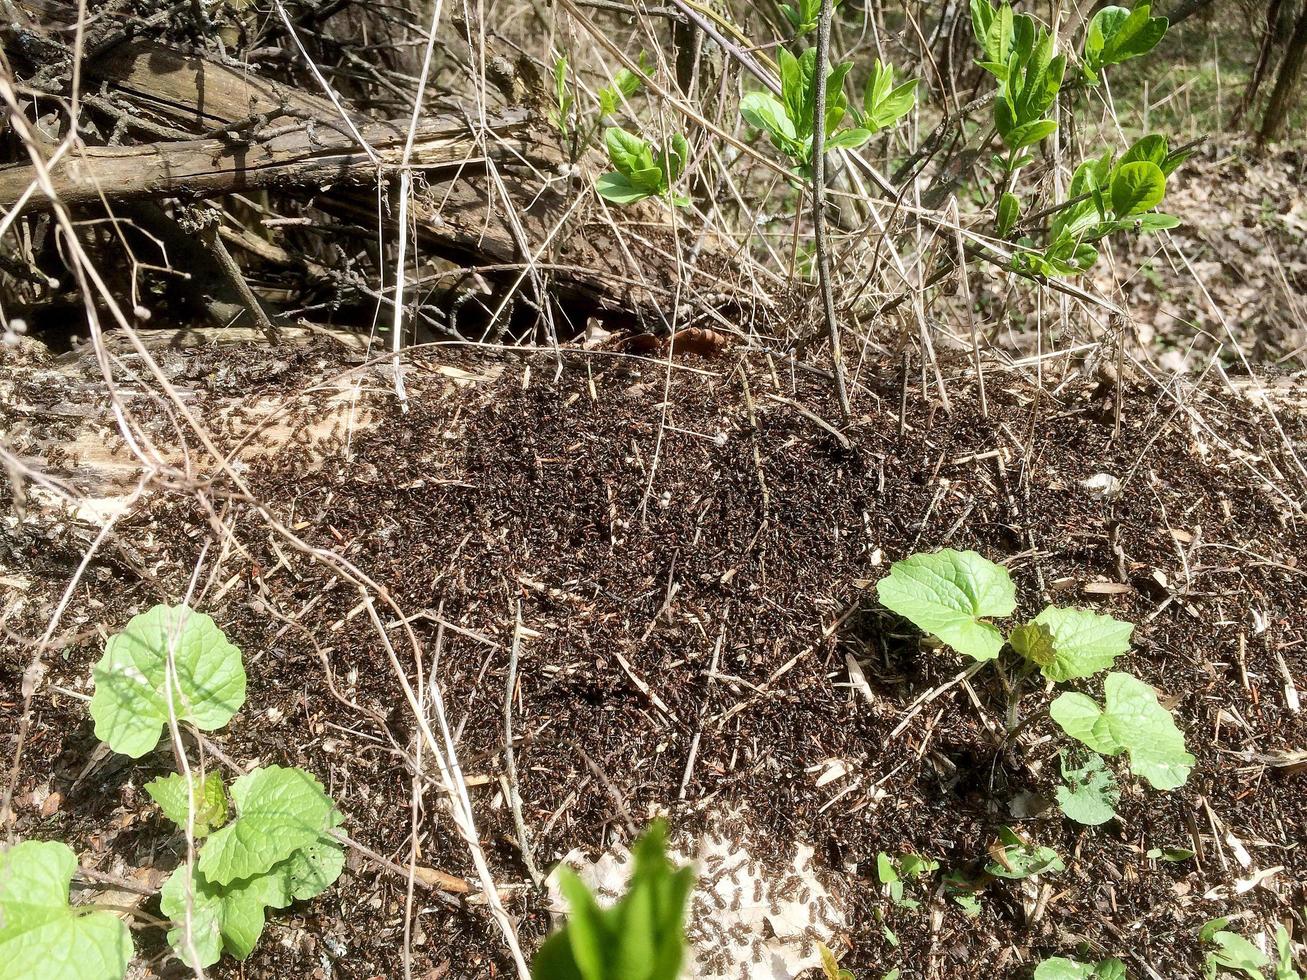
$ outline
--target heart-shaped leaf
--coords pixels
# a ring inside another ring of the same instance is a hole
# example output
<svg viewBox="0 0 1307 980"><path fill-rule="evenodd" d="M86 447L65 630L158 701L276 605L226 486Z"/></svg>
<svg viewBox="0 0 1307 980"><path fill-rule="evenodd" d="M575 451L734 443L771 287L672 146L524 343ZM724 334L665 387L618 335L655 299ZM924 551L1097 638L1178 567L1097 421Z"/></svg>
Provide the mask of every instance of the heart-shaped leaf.
<svg viewBox="0 0 1307 980"><path fill-rule="evenodd" d="M1119 796L1119 790L1115 779L1102 757L1096 754L1089 754L1084 763L1078 767L1069 765L1065 752L1061 759L1061 770L1066 783L1056 789L1055 793L1060 809L1069 819L1085 825L1094 826L1103 824L1117 816L1114 809Z"/></svg>
<svg viewBox="0 0 1307 980"><path fill-rule="evenodd" d="M1006 569L987 560L975 552L945 549L934 553L915 555L893 564L890 574L877 583L878 598L885 607L907 618L924 631L933 635L959 652L978 660L989 660L999 656L1004 640L998 630L980 618L1010 615L1016 607L1015 588Z"/></svg>
<svg viewBox="0 0 1307 980"><path fill-rule="evenodd" d="M122 631L109 639L104 654L94 669L95 690L90 707L96 735L115 751L137 759L156 747L171 710L179 722L188 721L203 731L222 728L245 702L246 677L239 649L232 645L210 617L182 606L157 605L145 613L133 617ZM172 673L171 699L165 678Z"/></svg>
<svg viewBox="0 0 1307 980"><path fill-rule="evenodd" d="M198 870L210 882L220 885L264 873L299 850L329 839L328 831L341 823L341 816L316 779L302 769L272 766L254 770L234 781L230 792L238 810L238 819L212 834L200 854Z"/></svg>
<svg viewBox="0 0 1307 980"><path fill-rule="evenodd" d="M1169 712L1159 704L1154 689L1131 675L1115 671L1108 675L1104 683L1105 701L1102 707L1086 695L1071 692L1059 696L1050 707L1050 716L1066 733L1100 754L1111 756L1127 751L1132 772L1145 779L1157 790L1175 789L1186 782L1196 759L1185 751L1184 739Z"/></svg>
<svg viewBox="0 0 1307 980"><path fill-rule="evenodd" d="M1134 625L1089 610L1048 606L1030 624L1013 631L1009 641L1016 652L1038 665L1046 679L1058 681L1090 676L1113 665L1115 658L1127 652Z"/></svg>
<svg viewBox="0 0 1307 980"><path fill-rule="evenodd" d="M0 853L0 979L8 980L122 980L134 951L126 923L109 911L83 912L69 905L69 885L78 863L72 851L60 842L23 841Z"/></svg>

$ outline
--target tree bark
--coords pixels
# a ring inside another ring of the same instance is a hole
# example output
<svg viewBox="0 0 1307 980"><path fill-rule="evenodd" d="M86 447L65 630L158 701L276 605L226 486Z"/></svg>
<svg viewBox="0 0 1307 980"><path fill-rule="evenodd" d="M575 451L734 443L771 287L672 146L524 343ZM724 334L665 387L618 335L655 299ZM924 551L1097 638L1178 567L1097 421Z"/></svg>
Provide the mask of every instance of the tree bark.
<svg viewBox="0 0 1307 980"><path fill-rule="evenodd" d="M1167 17L1172 25L1178 24L1203 11L1213 5L1213 0L1183 0L1175 6L1175 10L1167 12Z"/></svg>
<svg viewBox="0 0 1307 980"><path fill-rule="evenodd" d="M1251 78L1243 96L1231 119L1231 128L1237 127L1244 116L1251 109L1263 81L1270 62L1270 55L1275 43L1276 29L1283 0L1269 0L1267 8L1265 29L1259 48L1258 57Z"/></svg>
<svg viewBox="0 0 1307 980"><path fill-rule="evenodd" d="M1281 64L1275 87L1267 105L1258 142L1263 144L1279 138L1294 107L1298 89L1307 59L1307 5L1305 5L1297 21Z"/></svg>

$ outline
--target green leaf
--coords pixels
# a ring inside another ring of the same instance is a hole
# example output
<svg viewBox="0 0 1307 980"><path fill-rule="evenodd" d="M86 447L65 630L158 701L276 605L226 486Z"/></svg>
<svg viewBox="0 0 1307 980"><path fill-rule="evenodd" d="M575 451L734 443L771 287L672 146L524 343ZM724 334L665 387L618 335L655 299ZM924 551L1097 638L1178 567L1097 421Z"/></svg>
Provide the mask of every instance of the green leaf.
<svg viewBox="0 0 1307 980"><path fill-rule="evenodd" d="M983 909L978 899L972 895L953 895L954 902L958 904L968 918L976 918L982 913Z"/></svg>
<svg viewBox="0 0 1307 980"><path fill-rule="evenodd" d="M595 185L597 192L604 198L617 204L629 204L638 202L653 195L650 191L635 187L625 175L618 173L607 173L598 178Z"/></svg>
<svg viewBox="0 0 1307 980"><path fill-rule="evenodd" d="M1155 163L1144 161L1137 161L1120 165L1114 170L1111 182L1111 200L1113 211L1118 218L1123 218L1150 210L1161 202L1166 193L1166 177Z"/></svg>
<svg viewBox="0 0 1307 980"><path fill-rule="evenodd" d="M1019 150L1037 144L1058 130L1057 122L1050 120L1039 120L1034 122L1016 125L1001 133L1006 144L1010 149Z"/></svg>
<svg viewBox="0 0 1307 980"><path fill-rule="evenodd" d="M1270 961L1266 954L1248 940L1238 934L1226 931L1214 931L1205 941L1216 946L1217 950L1207 953L1207 961L1219 969L1241 972L1254 980L1265 980L1261 968L1268 965Z"/></svg>
<svg viewBox="0 0 1307 980"><path fill-rule="evenodd" d="M602 910L585 885L571 872L560 872L560 884L571 909L568 924L545 941L532 966L532 980L677 980L685 955L683 920L686 902L695 880L692 868L673 869L666 856L665 825L656 822L635 847L633 872L625 895L613 907Z"/></svg>
<svg viewBox="0 0 1307 980"><path fill-rule="evenodd" d="M1040 634L1052 642L1032 644L1028 650L1018 646L1018 632L1013 631L1012 644L1018 653L1037 664L1046 678L1055 682L1090 676L1113 665L1116 658L1129 650L1134 625L1085 609L1048 606L1029 625L1044 628ZM1023 632L1022 641L1030 635Z"/></svg>
<svg viewBox="0 0 1307 980"><path fill-rule="evenodd" d="M1039 846L1024 840L1007 827L1002 827L999 832L1001 847L990 850L992 859L985 867L986 872L995 877L1017 880L1048 872L1059 872L1065 869L1064 863L1052 848Z"/></svg>
<svg viewBox="0 0 1307 980"><path fill-rule="evenodd" d="M1193 858L1196 854L1192 849L1179 847L1167 847L1163 848L1152 848L1146 853L1146 857L1153 860L1160 860L1170 863L1179 863Z"/></svg>
<svg viewBox="0 0 1307 980"><path fill-rule="evenodd" d="M789 155L796 140L795 128L787 113L785 106L768 92L751 92L742 97L740 104L740 113L749 124L768 133L777 149Z"/></svg>
<svg viewBox="0 0 1307 980"><path fill-rule="evenodd" d="M826 142L826 151L833 151L839 149L855 149L865 144L872 134L868 129L850 128L837 131L829 136Z"/></svg>
<svg viewBox="0 0 1307 980"><path fill-rule="evenodd" d="M893 125L910 112L916 102L917 80L910 80L896 87L894 86L894 67L876 58L864 94L863 107L869 127L874 133Z"/></svg>
<svg viewBox="0 0 1307 980"><path fill-rule="evenodd" d="M253 951L265 925L266 907L284 908L292 903L286 875L276 873L260 874L222 886L214 884L201 874L196 874L193 885L187 866L183 865L168 877L161 891L160 909L175 925L168 933L168 940L187 966L205 968L217 963L224 949L242 961ZM189 906L189 936L187 931Z"/></svg>
<svg viewBox="0 0 1307 980"><path fill-rule="evenodd" d="M997 233L999 238L1008 238L1020 217L1021 207L1018 198L1010 192L1004 192L1000 198L997 210Z"/></svg>
<svg viewBox="0 0 1307 980"><path fill-rule="evenodd" d="M81 911L69 905L69 884L78 864L74 853L61 842L23 841L0 853L0 980L122 980L134 951L126 923L109 911Z"/></svg>
<svg viewBox="0 0 1307 980"><path fill-rule="evenodd" d="M1119 797L1119 789L1112 773L1101 756L1091 753L1081 766L1069 765L1067 755L1063 753L1060 762L1063 777L1067 785L1057 787L1055 793L1060 809L1070 819L1083 825L1098 826L1116 817L1114 808Z"/></svg>
<svg viewBox="0 0 1307 980"><path fill-rule="evenodd" d="M315 777L302 769L271 766L257 769L233 781L230 792L238 810L238 819L212 834L203 849L198 862L198 871L214 884L223 885L267 871L299 850L331 839L326 832L342 823L342 817Z"/></svg>
<svg viewBox="0 0 1307 980"><path fill-rule="evenodd" d="M1118 64L1149 52L1162 40L1170 24L1165 17L1150 17L1150 4L1140 4L1133 11L1117 6L1103 7L1091 21L1086 35L1084 55L1087 66L1093 73L1107 65Z"/></svg>
<svg viewBox="0 0 1307 980"><path fill-rule="evenodd" d="M1171 229L1181 224L1180 219L1172 215L1156 212L1151 212L1137 217L1136 228L1141 233L1148 233Z"/></svg>
<svg viewBox="0 0 1307 980"><path fill-rule="evenodd" d="M93 671L95 690L90 707L96 735L116 752L138 759L154 748L169 717L169 697L165 684L171 650L173 669L171 705L178 722L189 722L205 732L224 727L246 699L246 678L239 649L232 645L210 617L183 606L158 605L130 620L124 630L109 639L105 652Z"/></svg>
<svg viewBox="0 0 1307 980"><path fill-rule="evenodd" d="M196 773L191 776L189 795L186 778L181 773L174 773L149 781L144 787L148 794L161 808L166 818L184 830L187 824L190 807L194 807L194 835L201 838L226 823L228 814L227 800L221 773L213 771L202 779Z"/></svg>
<svg viewBox="0 0 1307 980"><path fill-rule="evenodd" d="M1277 925L1275 937L1276 945L1276 961L1275 980L1302 980L1301 976L1295 967L1291 940L1288 931L1283 924Z"/></svg>
<svg viewBox="0 0 1307 980"><path fill-rule="evenodd" d="M647 141L614 125L606 130L604 139L609 158L618 172L626 176L632 185L638 188L655 191L661 172L654 159L652 149Z"/></svg>
<svg viewBox="0 0 1307 980"><path fill-rule="evenodd" d="M190 951L193 944L200 968L216 963L224 950L243 961L255 948L264 926L266 908L285 908L296 900L307 900L318 895L338 879L344 867L344 847L334 840L322 839L299 850L266 872L223 885L214 884L201 873L196 872L192 894L188 897L192 880L186 866L179 867L165 882L161 892L160 909L176 926L168 932L168 940L188 966L196 966ZM186 942L187 900L190 904L191 945Z"/></svg>
<svg viewBox="0 0 1307 980"><path fill-rule="evenodd" d="M977 44L991 61L997 60L996 52L989 45L990 32L997 11L988 0L970 0L970 7L973 35Z"/></svg>
<svg viewBox="0 0 1307 980"><path fill-rule="evenodd" d="M959 652L976 660L991 660L998 656L1003 646L1003 638L997 629L979 618L1010 615L1016 607L1015 588L1006 569L987 560L975 552L946 549L930 554L917 554L893 564L889 575L877 582L877 597L885 607L908 619L924 631L933 635Z"/></svg>
<svg viewBox="0 0 1307 980"><path fill-rule="evenodd" d="M1129 674L1114 672L1108 675L1104 684L1105 704L1102 708L1092 699L1080 693L1067 693L1058 697L1050 707L1050 716L1068 734L1097 752L1110 757L1127 751L1132 771L1160 790L1175 789L1186 782L1196 759L1185 751L1184 739L1170 713L1158 703L1156 694L1151 687Z"/></svg>
<svg viewBox="0 0 1307 980"><path fill-rule="evenodd" d="M1054 957L1040 963L1034 973L1034 980L1125 980L1127 975L1124 963L1116 958L1106 959L1095 964L1080 962L1061 957Z"/></svg>

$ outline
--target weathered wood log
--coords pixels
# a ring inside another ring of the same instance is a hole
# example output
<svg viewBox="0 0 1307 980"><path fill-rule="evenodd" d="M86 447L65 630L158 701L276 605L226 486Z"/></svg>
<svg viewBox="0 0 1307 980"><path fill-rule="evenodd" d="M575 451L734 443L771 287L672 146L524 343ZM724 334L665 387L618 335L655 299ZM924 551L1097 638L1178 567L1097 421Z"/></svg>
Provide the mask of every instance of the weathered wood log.
<svg viewBox="0 0 1307 980"><path fill-rule="evenodd" d="M376 193L363 188L394 176L408 135L408 121L379 121L346 109L370 150L361 145L337 108L326 99L154 43L122 42L87 64L86 73L104 85L109 106L129 106L131 116L191 137L132 146L87 146L67 155L51 172L55 191L65 203L76 207L147 198L196 198L260 189L313 191L317 207L377 221ZM486 277L509 286L531 288L523 270L533 267L556 301L572 309L579 324L588 314L621 324L657 326L678 276L668 218L656 205L638 205L623 212L622 219L638 225L641 233L617 242L618 226L576 197L589 194L586 160L573 180L562 176L572 168L554 134L530 108L513 108L491 117L484 131L466 115L446 114L420 119L409 166L423 175L412 210L422 252L485 271ZM34 169L24 162L0 168L0 208L9 208L34 180ZM4 33L6 50L16 58L31 44L30 31ZM700 247L700 259L715 267L716 246L709 240ZM730 285L714 279L714 293L730 292ZM35 196L28 207L49 206ZM393 207L379 217L393 223ZM500 180L488 175L492 164Z"/></svg>

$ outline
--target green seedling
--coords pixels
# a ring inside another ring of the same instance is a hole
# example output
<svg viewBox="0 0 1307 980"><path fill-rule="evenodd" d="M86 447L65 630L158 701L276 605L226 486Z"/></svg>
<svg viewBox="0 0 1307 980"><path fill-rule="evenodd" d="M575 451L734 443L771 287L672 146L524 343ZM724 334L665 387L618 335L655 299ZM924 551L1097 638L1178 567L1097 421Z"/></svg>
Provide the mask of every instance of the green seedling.
<svg viewBox="0 0 1307 980"><path fill-rule="evenodd" d="M1128 651L1133 625L1087 610L1049 606L1029 623L1015 628L1007 639L987 618L1011 616L1016 606L1015 587L1006 569L973 552L944 549L934 553L914 555L891 566L890 574L877 583L877 593L881 603L964 655L980 661L997 659L1006 642L1052 682L1088 676L1112 665L1116 657Z"/></svg>
<svg viewBox="0 0 1307 980"><path fill-rule="evenodd" d="M985 867L986 873L998 878L1018 880L1046 873L1065 871L1065 864L1057 853L1051 848L1040 846L1024 839L1009 827L1001 827L999 831L999 841L989 849L990 860Z"/></svg>
<svg viewBox="0 0 1307 980"><path fill-rule="evenodd" d="M634 847L634 869L625 895L607 910L600 907L594 895L576 875L565 869L560 874L560 884L571 910L567 924L544 942L532 965L532 980L677 980L686 952L683 922L686 904L694 883L694 872L689 868L674 869L666 854L666 826L655 823Z"/></svg>
<svg viewBox="0 0 1307 980"><path fill-rule="evenodd" d="M1129 674L1114 672L1108 675L1104 683L1105 700L1102 706L1084 694L1070 692L1060 695L1050 707L1050 717L1070 736L1101 755L1112 756L1127 753L1131 771L1159 790L1175 789L1186 782L1196 759L1185 750L1184 739L1169 712L1159 704L1156 694L1151 687Z"/></svg>
<svg viewBox="0 0 1307 980"><path fill-rule="evenodd" d="M1226 916L1208 920L1199 930L1199 941L1205 946L1215 947L1206 952L1204 956L1205 976L1211 980L1223 974L1237 973L1256 980L1265 980L1262 968L1270 964L1270 959L1262 950L1245 938L1224 928L1230 922Z"/></svg>
<svg viewBox="0 0 1307 980"><path fill-rule="evenodd" d="M184 866L171 875L162 888L160 908L174 922L167 938L186 964L198 970L215 964L224 950L243 960L254 948L263 929L266 907L281 908L321 893L339 877L344 867L344 848L331 832L343 820L317 780L303 769L272 766L241 776L229 787L237 818L229 820L229 794L218 772L187 777L175 773L149 781L144 788L170 821L204 842L194 869ZM185 607L159 605L129 621L125 629L110 639L94 673L96 688L90 707L97 733L113 750L137 759L154 748L169 717L206 731L225 726L245 701L246 677L241 654L209 617ZM85 950L75 961L82 967L106 970L57 974L71 978L121 976L110 971L109 930L103 919L87 916L73 923L102 947L97 957ZM4 859L18 852L31 868L44 861L43 881L64 879L63 904L67 904L67 878L75 864L63 844L50 844L26 852L10 851ZM37 974L7 971L0 965L0 980ZM55 924L59 919L48 908L42 915ZM131 954L129 941L122 967Z"/></svg>
<svg viewBox="0 0 1307 980"><path fill-rule="evenodd" d="M207 967L217 962L224 951L242 960L253 951L263 928L266 907L285 908L294 901L315 897L336 881L344 867L344 847L331 833L343 819L316 779L301 769L270 766L239 777L230 787L238 818L214 832L202 848L193 875L185 865L172 874L162 888L161 909L176 924L167 938L189 967Z"/></svg>
<svg viewBox="0 0 1307 980"><path fill-rule="evenodd" d="M184 830L188 827L188 813L195 812L191 830L195 837L204 837L226 824L228 816L228 802L221 774L212 772L204 777L194 776L188 781L181 773L173 773L153 780L145 784L145 790L160 807L165 817Z"/></svg>
<svg viewBox="0 0 1307 980"><path fill-rule="evenodd" d="M1015 587L1006 569L973 552L945 549L932 553L918 553L895 563L876 586L880 603L963 655L982 662L997 659L1006 646L1051 683L1089 677L1110 668L1129 648L1134 625L1089 610L1048 606L1031 621L1014 627L1006 637L988 619L1012 615L1016 607ZM1050 715L1067 734L1102 756L1128 755L1131 770L1159 790L1183 786L1195 761L1185 750L1183 735L1149 686L1128 674L1114 671L1106 678L1104 708L1081 693L1063 693L1051 704ZM1110 773L1102 771L1101 762L1063 769L1068 784L1058 791L1058 798L1068 816L1081 822L1100 823L1112 818L1116 789Z"/></svg>
<svg viewBox="0 0 1307 980"><path fill-rule="evenodd" d="M1067 752L1062 752L1060 761L1064 784L1056 789L1055 793L1058 804L1064 815L1076 822L1091 826L1100 825L1116 817L1115 809L1120 793L1115 777L1100 755L1090 753L1083 760L1069 761Z"/></svg>
<svg viewBox="0 0 1307 980"><path fill-rule="evenodd" d="M1081 962L1061 957L1054 957L1039 963L1034 973L1034 980L1125 980L1128 976L1124 963L1117 958L1109 958L1093 963Z"/></svg>
<svg viewBox="0 0 1307 980"><path fill-rule="evenodd" d="M661 149L639 136L627 132L619 127L609 127L605 133L605 147L616 172L603 175L597 182L596 189L606 199L618 204L630 204L655 196L668 198L675 206L684 207L691 203L688 197L672 190L683 172L689 157L689 147L684 137L678 134L671 137L666 148Z"/></svg>
<svg viewBox="0 0 1307 980"><path fill-rule="evenodd" d="M111 750L137 759L155 748L170 717L208 732L225 726L246 699L246 677L239 649L232 645L210 617L183 606L158 605L130 620L124 630L109 639L103 656L94 669L95 690L90 707L97 737L109 744Z"/></svg>
<svg viewBox="0 0 1307 980"><path fill-rule="evenodd" d="M815 49L810 48L797 57L782 48L777 53L782 89L780 100L768 92L753 92L745 95L740 104L741 114L749 124L768 134L774 146L794 163L797 171L806 180L811 180L812 156L817 77ZM824 122L827 151L861 147L871 137L871 131L863 128L837 129L848 113L848 102L843 90L844 80L852 66L852 62L842 62L827 71L827 102Z"/></svg>
<svg viewBox="0 0 1307 980"><path fill-rule="evenodd" d="M48 980L122 980L134 952L127 924L110 911L77 908L69 905L70 881L78 866L75 854L61 842L23 841L0 853L0 979L41 978Z"/></svg>
<svg viewBox="0 0 1307 980"><path fill-rule="evenodd" d="M904 896L905 886L918 878L932 873L939 868L939 862L908 853L903 854L896 858L892 858L884 852L879 852L877 862L877 873L879 881L888 888L891 900L899 907L910 909L918 908L920 904L917 900Z"/></svg>
<svg viewBox="0 0 1307 980"><path fill-rule="evenodd" d="M855 980L854 973L840 967L832 951L824 944L818 942L817 946L821 961L824 980Z"/></svg>
<svg viewBox="0 0 1307 980"><path fill-rule="evenodd" d="M549 120L566 140L575 134L576 125L573 111L575 103L574 97L568 87L568 60L563 55L555 58L553 70L554 93L554 104L548 111Z"/></svg>
<svg viewBox="0 0 1307 980"><path fill-rule="evenodd" d="M1277 926L1275 938L1276 944L1276 958L1274 980L1304 980L1295 966L1292 942L1288 931L1282 924Z"/></svg>

